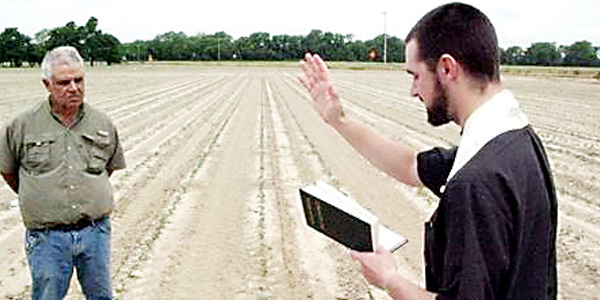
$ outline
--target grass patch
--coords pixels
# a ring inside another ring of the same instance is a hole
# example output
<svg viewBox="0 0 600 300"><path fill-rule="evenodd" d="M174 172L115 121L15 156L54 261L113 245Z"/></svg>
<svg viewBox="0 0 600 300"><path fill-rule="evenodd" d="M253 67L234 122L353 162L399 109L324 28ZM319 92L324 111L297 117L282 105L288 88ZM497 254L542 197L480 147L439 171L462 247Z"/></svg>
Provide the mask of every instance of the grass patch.
<svg viewBox="0 0 600 300"><path fill-rule="evenodd" d="M509 75L555 78L589 79L600 80L600 68L586 67L554 67L532 66L512 66L502 65L501 70L502 74Z"/></svg>

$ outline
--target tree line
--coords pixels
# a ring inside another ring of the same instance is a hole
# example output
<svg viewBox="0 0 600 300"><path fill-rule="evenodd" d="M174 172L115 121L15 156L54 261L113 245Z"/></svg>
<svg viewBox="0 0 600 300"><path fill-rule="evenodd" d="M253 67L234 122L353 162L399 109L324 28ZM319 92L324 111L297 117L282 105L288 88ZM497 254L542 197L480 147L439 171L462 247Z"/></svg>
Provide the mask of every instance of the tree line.
<svg viewBox="0 0 600 300"><path fill-rule="evenodd" d="M167 32L147 41L140 40L123 44L114 36L98 29L98 19L92 16L84 26L78 26L72 21L63 26L51 29L44 29L34 35L33 39L19 32L17 28L6 28L0 35L0 65L20 67L25 64L32 66L39 64L46 52L58 46L65 45L73 46L79 50L83 58L93 66L95 62L102 61L108 64L132 61L160 60L167 61L204 61L227 60L271 61L300 60L305 52L317 52L327 60L338 61L350 61L405 62L405 42L398 37L381 34L373 39L365 41L354 40L353 36L313 30L307 35L271 35L266 32L256 32L247 37L234 38L224 32L188 36L182 32ZM534 43L526 49L516 46L501 50L501 63L511 65L566 66L600 66L600 47L594 46L589 41L579 41L567 46L544 42Z"/></svg>
<svg viewBox="0 0 600 300"><path fill-rule="evenodd" d="M36 33L34 39L19 32L17 28L6 28L0 35L0 63L4 65L8 64L9 66L20 67L25 63L31 66L41 63L46 52L58 46L69 45L75 47L80 53L84 59L92 65L97 61L103 61L109 64L122 62L123 56L123 46L117 38L110 34L104 33L97 28L98 22L97 18L91 17L84 26L78 26L73 22L69 22L64 26L51 29L44 29Z"/></svg>

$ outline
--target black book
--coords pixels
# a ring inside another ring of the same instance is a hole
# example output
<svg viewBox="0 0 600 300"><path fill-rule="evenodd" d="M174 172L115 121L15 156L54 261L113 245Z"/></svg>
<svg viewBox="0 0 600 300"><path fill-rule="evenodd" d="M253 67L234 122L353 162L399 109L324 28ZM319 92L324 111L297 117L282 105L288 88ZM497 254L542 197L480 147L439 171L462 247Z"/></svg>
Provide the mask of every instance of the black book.
<svg viewBox="0 0 600 300"><path fill-rule="evenodd" d="M379 223L379 218L361 206L355 201L334 187L322 181L318 181L313 184L302 187L299 190L305 217L308 226L333 239L351 249L364 252L373 252L379 244L389 251L393 252L405 244L408 240Z"/></svg>

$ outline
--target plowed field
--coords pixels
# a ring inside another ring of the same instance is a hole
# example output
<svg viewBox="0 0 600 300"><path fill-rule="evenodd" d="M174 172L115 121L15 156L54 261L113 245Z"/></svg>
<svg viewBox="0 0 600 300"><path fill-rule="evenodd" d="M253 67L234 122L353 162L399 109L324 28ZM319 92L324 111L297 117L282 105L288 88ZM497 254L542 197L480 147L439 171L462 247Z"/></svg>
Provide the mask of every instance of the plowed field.
<svg viewBox="0 0 600 300"><path fill-rule="evenodd" d="M423 283L422 226L436 205L436 199L424 190L403 186L371 166L317 116L307 95L296 79L298 72L294 67L171 65L158 64L87 69L86 85L87 101L110 115L118 128L129 167L112 175L118 209L113 215L112 254L113 285L118 299L388 299L385 293L367 284L346 251L308 228L303 222L297 188L318 179L328 180L381 217L382 222L409 238L409 243L395 254L401 272L416 282ZM506 76L504 84L514 92L547 148L559 197L559 230L558 247L560 300L600 299L600 84L585 81ZM345 110L354 117L417 150L458 143L457 126L433 128L427 124L425 111L421 102L409 96L410 77L402 71L364 71L336 69L332 71L338 89L345 101ZM0 299L29 299L31 282L23 247L23 227L14 194L6 185L0 184ZM0 120L3 124L17 112L44 98L40 70L0 70ZM67 299L83 299L78 284L74 280Z"/></svg>

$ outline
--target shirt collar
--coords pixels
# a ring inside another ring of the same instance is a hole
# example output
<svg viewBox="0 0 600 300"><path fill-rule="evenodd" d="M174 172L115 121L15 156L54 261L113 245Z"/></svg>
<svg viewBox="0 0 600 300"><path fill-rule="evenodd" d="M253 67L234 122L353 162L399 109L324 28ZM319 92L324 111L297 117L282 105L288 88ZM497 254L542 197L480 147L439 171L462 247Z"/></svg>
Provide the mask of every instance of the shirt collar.
<svg viewBox="0 0 600 300"><path fill-rule="evenodd" d="M463 129L461 138L453 166L448 177L448 181L466 164L475 156L484 145L497 136L505 132L516 129L521 129L529 124L528 118L521 110L517 101L509 90L503 90L484 103L471 114L466 121Z"/></svg>

